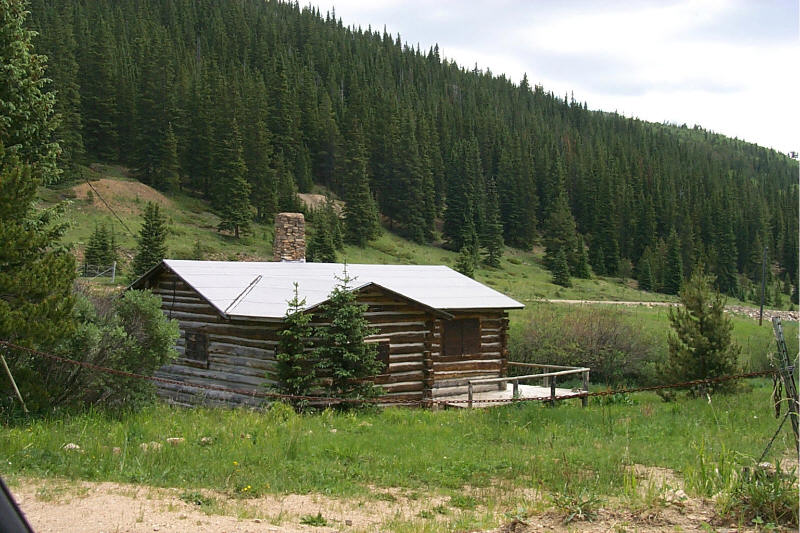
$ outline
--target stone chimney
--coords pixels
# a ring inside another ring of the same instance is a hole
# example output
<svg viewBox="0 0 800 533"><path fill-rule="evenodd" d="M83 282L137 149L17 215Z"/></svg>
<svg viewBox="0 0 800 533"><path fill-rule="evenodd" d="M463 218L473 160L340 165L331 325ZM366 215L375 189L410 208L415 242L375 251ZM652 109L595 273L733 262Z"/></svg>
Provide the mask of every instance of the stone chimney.
<svg viewBox="0 0 800 533"><path fill-rule="evenodd" d="M305 262L305 222L303 213L278 213L275 219L275 232L273 248L273 257L274 261L287 262Z"/></svg>

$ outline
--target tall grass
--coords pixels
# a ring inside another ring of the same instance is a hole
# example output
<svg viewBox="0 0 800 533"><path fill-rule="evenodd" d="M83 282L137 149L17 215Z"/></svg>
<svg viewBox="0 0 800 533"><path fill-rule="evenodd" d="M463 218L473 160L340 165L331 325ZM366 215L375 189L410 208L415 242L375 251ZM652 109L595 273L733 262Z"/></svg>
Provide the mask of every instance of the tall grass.
<svg viewBox="0 0 800 533"><path fill-rule="evenodd" d="M39 476L141 483L149 485L215 489L243 497L265 493L295 493L318 492L338 495L369 494L374 486L452 490L463 486L486 487L498 481L517 486L574 494L614 495L624 491L627 465L638 463L687 471L696 464L698 443L702 442L711 455L727 449L743 456L757 456L776 424L771 416L770 383L760 380L751 391L734 396L715 397L711 405L704 399L664 404L653 394L636 395L631 405L596 405L582 410L577 403L552 408L531 404L483 410L434 411L394 408L375 412L298 415L283 406L263 412L244 410L178 409L163 405L117 416L91 411L82 414L37 420L4 429L0 435L0 469L3 475ZM774 448L779 455L793 445L787 428L778 439ZM169 437L183 437L186 441L173 447L165 442ZM80 450L63 449L68 442L80 446Z"/></svg>

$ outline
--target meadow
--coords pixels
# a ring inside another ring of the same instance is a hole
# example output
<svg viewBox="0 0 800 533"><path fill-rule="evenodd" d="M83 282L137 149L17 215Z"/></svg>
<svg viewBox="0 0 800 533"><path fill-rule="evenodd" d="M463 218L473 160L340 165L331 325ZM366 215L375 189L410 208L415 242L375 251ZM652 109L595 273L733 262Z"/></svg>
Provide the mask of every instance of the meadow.
<svg viewBox="0 0 800 533"><path fill-rule="evenodd" d="M753 466L777 426L771 401L772 381L757 379L742 382L735 394L664 402L654 393L621 394L591 401L586 409L573 399L551 409L535 402L483 410L426 410L402 408L297 414L282 403L264 410L180 409L157 403L138 411L55 412L45 418L14 421L0 432L0 473L13 484L29 479L107 481L177 489L209 513L229 512L214 498L245 501L269 494L318 494L372 501L397 497L431 504L412 520L387 517L381 529L396 531L444 531L494 527L511 519L554 510L565 518L606 505L635 509L664 508L668 494L680 487L695 499L723 494L716 504L721 516L728 514L744 468ZM551 359L574 348L565 332L600 317L626 337L632 354L609 347L612 365L627 366L642 363L641 373L611 382L595 374L592 389L658 381L652 366L665 358L669 326L666 307L553 304L548 299L640 301L675 301L674 297L638 291L631 280L612 278L576 279L571 289L554 285L541 263L541 251L506 250L500 268L478 268L476 279L525 303L527 309L510 312L512 356L524 360L531 345L526 336L533 330L554 343L543 356ZM272 227L256 223L251 234L239 240L215 231L216 219L203 201L180 192L160 199L171 226L167 242L171 257L194 258L200 242L203 259L270 260ZM66 218L71 225L65 238L79 253L97 223L113 224L122 252L122 273L136 242L94 197L63 188L41 191L45 205L71 198ZM346 246L338 258L352 263L455 264L458 255L439 246L419 246L386 231L364 249ZM743 371L768 369L775 343L769 321L760 326L749 318L732 316L734 340L742 347L740 366ZM101 166L91 171L93 178L108 178L120 184L120 195L106 198L135 233L145 198L131 197L124 169ZM779 435L767 460L788 459L794 442L788 424ZM668 469L675 477L654 480L641 473L638 467ZM797 323L785 323L790 352L797 353ZM752 516L733 514L730 519L749 526ZM790 483L788 498L796 498L797 486ZM212 490L218 497L197 496ZM184 439L173 447L168 438Z"/></svg>
<svg viewBox="0 0 800 533"><path fill-rule="evenodd" d="M436 411L402 408L342 413L328 410L318 414L300 415L281 403L265 411L213 409L181 409L157 404L138 412L59 414L10 426L0 433L0 464L4 478L50 478L133 483L161 487L179 487L189 492L207 488L234 498L253 498L263 494L310 493L365 499L380 499L387 489L398 489L401 493L445 497L463 523L465 507L472 527L488 526L486 509L507 512L521 507L531 513L569 501L595 505L612 500L629 508L660 506L670 483L651 485L643 498L639 485L649 482L636 475L634 465L673 469L689 496L708 497L727 488L741 466L753 466L777 426L770 398L771 380L753 380L742 384L737 394L664 403L651 392L592 400L586 409L573 399L553 408L534 403L483 410ZM767 459L785 459L792 451L791 432L786 424ZM543 495L539 502L523 497L531 489ZM185 438L177 445L168 445L166 438ZM500 486L505 490L480 490Z"/></svg>

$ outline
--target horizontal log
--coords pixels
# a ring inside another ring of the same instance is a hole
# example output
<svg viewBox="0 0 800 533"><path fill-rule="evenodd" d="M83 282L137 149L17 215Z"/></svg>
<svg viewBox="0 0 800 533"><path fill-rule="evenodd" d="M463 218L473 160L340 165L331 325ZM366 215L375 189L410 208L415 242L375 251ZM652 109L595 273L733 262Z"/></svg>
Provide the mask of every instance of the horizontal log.
<svg viewBox="0 0 800 533"><path fill-rule="evenodd" d="M248 347L241 345L217 342L209 342L208 349L209 353L214 353L226 355L243 356L254 358L267 359L274 359L274 350L269 350L259 347L258 348Z"/></svg>
<svg viewBox="0 0 800 533"><path fill-rule="evenodd" d="M204 323L215 323L222 322L222 317L216 313L216 315L190 312L173 311L169 309L164 309L162 308L165 315L169 318L179 320L194 321Z"/></svg>
<svg viewBox="0 0 800 533"><path fill-rule="evenodd" d="M210 334L209 337L210 342L216 342L229 344L238 346L242 346L254 348L260 348L268 350L273 350L277 344L277 339L257 338L250 338L219 334Z"/></svg>
<svg viewBox="0 0 800 533"><path fill-rule="evenodd" d="M381 384L397 383L411 381L421 381L423 378L423 370L413 370L415 371L398 372L376 376L374 383L383 385Z"/></svg>
<svg viewBox="0 0 800 533"><path fill-rule="evenodd" d="M435 354L431 357L434 363L443 363L458 362L479 361L489 359L485 353L481 352L476 354L444 355Z"/></svg>
<svg viewBox="0 0 800 533"><path fill-rule="evenodd" d="M426 349L424 342L419 342L417 343L391 344L390 353L397 354L418 353L421 355Z"/></svg>
<svg viewBox="0 0 800 533"><path fill-rule="evenodd" d="M209 361L213 361L222 364L233 366L244 366L265 371L274 371L278 363L272 358L254 358L242 356L215 354L209 354Z"/></svg>
<svg viewBox="0 0 800 533"><path fill-rule="evenodd" d="M397 393L401 392L422 391L424 388L422 381L414 381L412 382L400 382L391 384L387 384L381 385L387 393Z"/></svg>
<svg viewBox="0 0 800 533"><path fill-rule="evenodd" d="M422 370L424 369L421 359L417 361L397 363L390 361L389 370L390 374L402 372L408 372L416 370Z"/></svg>
<svg viewBox="0 0 800 533"><path fill-rule="evenodd" d="M496 360L469 361L441 363L434 362L433 368L436 373L445 372L456 371L460 372L478 370L490 370L499 371L502 366L502 360Z"/></svg>
<svg viewBox="0 0 800 533"><path fill-rule="evenodd" d="M251 388L260 389L268 380L265 378L249 376L234 372L227 372L210 369L201 369L185 366L178 364L170 364L161 368L158 372L166 376L171 376L171 379L178 379L195 383L225 387L236 388Z"/></svg>

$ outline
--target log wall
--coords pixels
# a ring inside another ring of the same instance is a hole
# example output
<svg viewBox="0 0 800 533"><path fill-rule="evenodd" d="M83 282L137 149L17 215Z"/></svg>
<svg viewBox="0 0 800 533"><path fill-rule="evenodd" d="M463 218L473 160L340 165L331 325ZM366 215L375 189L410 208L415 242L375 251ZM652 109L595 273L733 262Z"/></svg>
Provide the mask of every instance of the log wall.
<svg viewBox="0 0 800 533"><path fill-rule="evenodd" d="M243 404L259 405L262 399L245 394L209 390L191 386L195 384L219 386L244 391L263 391L265 386L275 383L275 351L280 323L237 321L225 320L217 311L176 275L165 270L153 280L150 289L162 298L162 308L166 316L179 321L180 335L175 348L179 355L178 359L157 371L156 376L185 382L183 386L158 383L159 395L172 402L184 405L202 404L219 405ZM204 364L187 358L185 352L187 331L202 332L208 334L208 362Z"/></svg>
<svg viewBox="0 0 800 533"><path fill-rule="evenodd" d="M275 355L281 322L227 320L176 275L165 269L148 282L150 290L162 297L162 308L167 316L178 321L181 333L176 348L180 358L156 372L157 376L182 381L183 385L158 384L158 393L168 401L183 405L205 404L216 405L257 405L264 402L248 394L205 390L192 385L214 385L242 391L261 391L275 383L276 364ZM497 377L505 374L507 361L506 336L508 322L506 312L457 313L456 318L478 318L480 322L481 352L459 356L442 355L443 321L427 309L373 286L358 293L357 299L368 306L365 316L378 332L366 340L389 340L388 369L375 378L375 383L384 388L386 398L411 402L423 399L466 393L467 379L481 377ZM187 332L204 332L208 337L208 364L186 357Z"/></svg>
<svg viewBox="0 0 800 533"><path fill-rule="evenodd" d="M469 379L500 377L507 374L507 336L508 322L507 313L500 311L454 312L454 320L471 318L479 320L480 336L480 349L473 353L457 355L445 355L442 345L443 331L447 321L440 319L436 320L432 337L432 359L431 363L432 371L429 379L433 398L467 393ZM490 390L498 385L476 385L474 391Z"/></svg>

